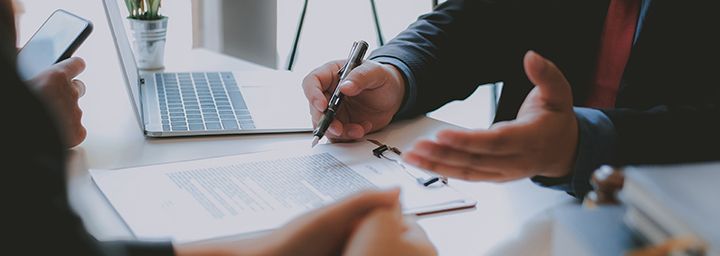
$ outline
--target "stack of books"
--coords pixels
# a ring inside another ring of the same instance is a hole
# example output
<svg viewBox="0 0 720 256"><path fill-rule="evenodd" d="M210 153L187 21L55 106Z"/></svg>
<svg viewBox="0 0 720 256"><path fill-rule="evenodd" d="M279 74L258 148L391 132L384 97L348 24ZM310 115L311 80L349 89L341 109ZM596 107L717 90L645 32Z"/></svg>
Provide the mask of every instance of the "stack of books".
<svg viewBox="0 0 720 256"><path fill-rule="evenodd" d="M696 254L698 250L703 251L708 255L720 255L720 163L643 167L631 167L625 168L625 182L620 197L627 209L624 216L624 221L628 227L634 231L650 245L658 245L674 239L695 240L702 246L683 252L679 254L691 255Z"/></svg>

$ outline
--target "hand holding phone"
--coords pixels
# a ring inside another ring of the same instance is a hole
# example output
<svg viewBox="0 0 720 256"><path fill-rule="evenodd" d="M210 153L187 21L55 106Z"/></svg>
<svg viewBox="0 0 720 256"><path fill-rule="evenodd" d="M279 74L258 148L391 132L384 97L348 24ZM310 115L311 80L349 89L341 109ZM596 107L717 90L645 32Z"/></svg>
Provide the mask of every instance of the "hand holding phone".
<svg viewBox="0 0 720 256"><path fill-rule="evenodd" d="M52 65L70 57L91 33L93 27L91 22L69 12L62 10L56 10L44 23L19 52L17 57L18 65L18 72L23 80L29 80L51 67Z"/></svg>

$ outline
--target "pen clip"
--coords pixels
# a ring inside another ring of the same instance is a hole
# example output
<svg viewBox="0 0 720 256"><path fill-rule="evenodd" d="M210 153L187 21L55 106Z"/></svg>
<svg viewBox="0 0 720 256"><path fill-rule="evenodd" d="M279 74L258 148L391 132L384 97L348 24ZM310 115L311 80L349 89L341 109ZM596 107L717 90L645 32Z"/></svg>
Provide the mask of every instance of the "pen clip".
<svg viewBox="0 0 720 256"><path fill-rule="evenodd" d="M346 77L349 74L345 74L346 71L350 71L356 67L362 64L366 51L367 53L368 46L367 42L363 41L364 40L360 40L354 42L346 62L340 69L338 72L339 82L342 82L343 78L343 73Z"/></svg>

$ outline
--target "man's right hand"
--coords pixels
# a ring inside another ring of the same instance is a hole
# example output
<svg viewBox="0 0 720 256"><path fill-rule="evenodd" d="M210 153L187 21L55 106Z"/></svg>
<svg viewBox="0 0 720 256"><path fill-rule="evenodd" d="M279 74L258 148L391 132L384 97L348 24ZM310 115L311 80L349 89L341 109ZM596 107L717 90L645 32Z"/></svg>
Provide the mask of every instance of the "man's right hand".
<svg viewBox="0 0 720 256"><path fill-rule="evenodd" d="M373 211L359 223L355 231L345 247L343 255L348 256L377 255L388 255L401 256L405 255L420 256L433 256L439 254L423 229L413 220L407 220L403 217L399 203L393 208L380 208Z"/></svg>
<svg viewBox="0 0 720 256"><path fill-rule="evenodd" d="M401 106L405 92L405 81L400 71L394 66L380 63L367 59L363 64L353 69L345 81L339 85L345 97L334 121L331 124L326 134L328 138L334 141L344 141L360 139L368 133L379 130L388 125ZM328 63L316 69L306 76L303 82L304 92L309 102L313 125L317 126L323 112L327 107L329 98L337 86L339 77L338 72L344 64L345 60L336 60Z"/></svg>

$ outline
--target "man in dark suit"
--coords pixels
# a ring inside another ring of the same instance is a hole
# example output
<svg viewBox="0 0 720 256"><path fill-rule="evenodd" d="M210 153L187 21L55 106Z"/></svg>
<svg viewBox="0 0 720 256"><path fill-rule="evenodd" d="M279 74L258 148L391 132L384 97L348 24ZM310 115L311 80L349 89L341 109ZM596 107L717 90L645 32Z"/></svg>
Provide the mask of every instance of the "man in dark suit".
<svg viewBox="0 0 720 256"><path fill-rule="evenodd" d="M268 235L234 242L219 242L200 245L172 245L170 241L146 242L129 241L99 242L87 233L81 220L72 210L68 202L65 178L65 153L67 148L81 143L85 136L85 130L80 122L82 114L78 105L78 98L82 96L84 86L74 78L84 70L84 61L75 57L57 64L27 84L19 79L15 65L15 38L13 13L9 0L0 0L0 76L3 80L1 97L3 146L3 174L0 196L3 205L0 217L0 225L4 234L1 255L247 255L371 255L375 254L394 255L436 255L435 250L419 226L403 222L398 200L399 190L367 192L300 217Z"/></svg>
<svg viewBox="0 0 720 256"><path fill-rule="evenodd" d="M486 130L464 131L447 130L437 134L437 139L420 141L405 156L406 161L439 173L468 180L504 181L530 177L537 183L565 190L580 197L590 190L588 181L591 174L599 165L653 164L720 159L720 154L711 149L720 143L720 87L714 74L720 70L717 33L720 29L717 4L710 1L613 0L589 1L555 0L450 0L417 21L386 45L373 52L370 59L353 71L340 90L348 96L328 134L334 140L359 139L367 133L381 129L394 119L411 117L429 112L450 101L467 97L481 84L502 81L504 85L493 126ZM342 60L326 64L310 73L303 83L315 123L327 104L327 92L334 90L337 78L335 74Z"/></svg>

